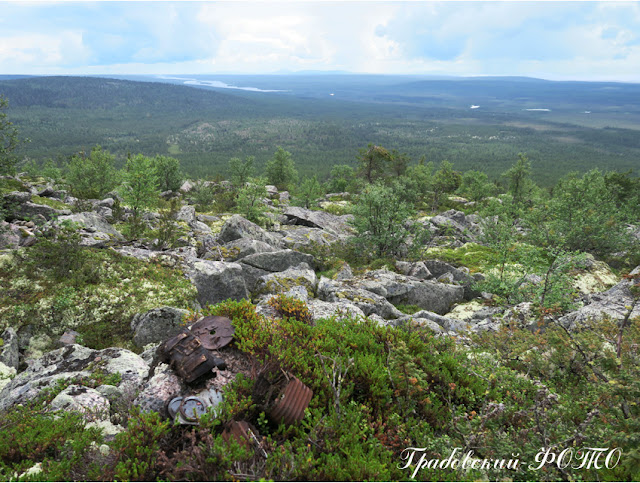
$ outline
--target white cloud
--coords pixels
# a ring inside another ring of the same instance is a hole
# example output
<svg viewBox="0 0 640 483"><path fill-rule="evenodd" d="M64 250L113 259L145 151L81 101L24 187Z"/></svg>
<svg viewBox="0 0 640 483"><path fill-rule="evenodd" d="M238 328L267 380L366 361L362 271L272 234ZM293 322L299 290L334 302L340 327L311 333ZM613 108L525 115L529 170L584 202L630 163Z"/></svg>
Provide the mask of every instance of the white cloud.
<svg viewBox="0 0 640 483"><path fill-rule="evenodd" d="M28 69L37 69L69 65L87 58L88 52L83 43L83 36L81 32L73 31L65 31L55 35L33 33L0 37L0 63L3 67L3 71L8 72L10 68L21 69L13 73L24 72Z"/></svg>

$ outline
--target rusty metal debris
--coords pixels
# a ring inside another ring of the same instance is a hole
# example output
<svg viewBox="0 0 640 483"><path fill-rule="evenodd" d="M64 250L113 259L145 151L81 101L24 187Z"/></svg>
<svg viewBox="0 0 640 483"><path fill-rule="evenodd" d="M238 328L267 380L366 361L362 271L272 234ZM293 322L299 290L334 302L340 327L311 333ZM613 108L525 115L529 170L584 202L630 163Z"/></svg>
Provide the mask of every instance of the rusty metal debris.
<svg viewBox="0 0 640 483"><path fill-rule="evenodd" d="M230 343L233 338L234 332L234 328L231 320L225 317L217 316L209 316L201 319L191 326L191 332L200 339L203 347L209 350L215 350L223 347Z"/></svg>
<svg viewBox="0 0 640 483"><path fill-rule="evenodd" d="M175 371L188 383L192 382L204 375L211 374L216 364L212 353L202 346L201 340L187 329L183 329L179 334L165 342L159 349L159 353L163 359L168 360Z"/></svg>
<svg viewBox="0 0 640 483"><path fill-rule="evenodd" d="M260 451L263 456L267 459L267 453L262 447L259 436L259 434L253 425L245 421L238 421L232 420L225 428L222 434L223 439L228 443L233 438L240 444L245 447L249 447L253 446Z"/></svg>
<svg viewBox="0 0 640 483"><path fill-rule="evenodd" d="M304 416L304 412L308 405L313 395L313 391L295 377L292 377L282 393L277 399L270 412L270 416L278 423L283 422L288 425L300 422Z"/></svg>

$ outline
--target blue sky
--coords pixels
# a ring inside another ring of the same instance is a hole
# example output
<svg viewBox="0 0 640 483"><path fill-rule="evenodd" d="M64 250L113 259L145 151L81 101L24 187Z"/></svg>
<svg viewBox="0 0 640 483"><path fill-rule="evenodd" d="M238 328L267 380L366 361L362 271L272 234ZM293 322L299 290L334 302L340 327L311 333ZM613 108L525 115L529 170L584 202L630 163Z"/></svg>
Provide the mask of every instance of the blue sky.
<svg viewBox="0 0 640 483"><path fill-rule="evenodd" d="M192 2L158 2L0 1L0 74L168 74L267 73L308 70L332 70L392 74L521 75L553 79L640 81L640 2L560 2L552 1L450 2L340 2L336 1L258 2L226 1Z"/></svg>

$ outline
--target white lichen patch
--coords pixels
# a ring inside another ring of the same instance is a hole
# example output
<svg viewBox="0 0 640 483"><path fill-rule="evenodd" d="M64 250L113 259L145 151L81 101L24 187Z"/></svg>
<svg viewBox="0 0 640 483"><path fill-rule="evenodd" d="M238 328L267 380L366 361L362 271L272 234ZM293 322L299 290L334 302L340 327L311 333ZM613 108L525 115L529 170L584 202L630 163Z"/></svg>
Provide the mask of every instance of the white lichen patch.
<svg viewBox="0 0 640 483"><path fill-rule="evenodd" d="M574 281L573 286L582 293L587 294L601 292L606 290L619 282L619 278L614 274L606 263L599 261L594 261L593 266L588 272L579 274Z"/></svg>
<svg viewBox="0 0 640 483"><path fill-rule="evenodd" d="M484 304L482 302L475 300L464 304L458 304L455 308L445 315L445 317L458 319L461 320L467 320L471 318L475 312L484 308Z"/></svg>

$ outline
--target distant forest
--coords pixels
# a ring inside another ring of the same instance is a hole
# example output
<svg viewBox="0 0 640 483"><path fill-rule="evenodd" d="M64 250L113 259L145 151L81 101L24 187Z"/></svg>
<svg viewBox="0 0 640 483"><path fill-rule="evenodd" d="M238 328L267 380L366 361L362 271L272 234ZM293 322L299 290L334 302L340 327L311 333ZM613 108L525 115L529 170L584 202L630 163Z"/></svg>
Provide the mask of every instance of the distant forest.
<svg viewBox="0 0 640 483"><path fill-rule="evenodd" d="M229 158L255 156L259 168L271 158L278 145L291 152L301 175L327 175L334 164L355 164L359 149L371 143L407 154L415 165L421 158L437 163L448 159L458 171L482 170L495 180L525 152L532 164L535 182L551 187L560 176L572 171L585 172L595 167L625 172L640 167L640 84L554 82L523 78L437 79L394 76L321 75L315 76L208 76L231 85L276 89L283 92L259 92L181 85L183 80L154 78L130 80L99 77L0 77L0 93L9 100L8 118L18 127L21 137L31 140L19 148L19 156L41 163L49 159L62 166L71 155L99 145L115 154L123 163L128 153L175 156L188 176L207 178L226 177Z"/></svg>

